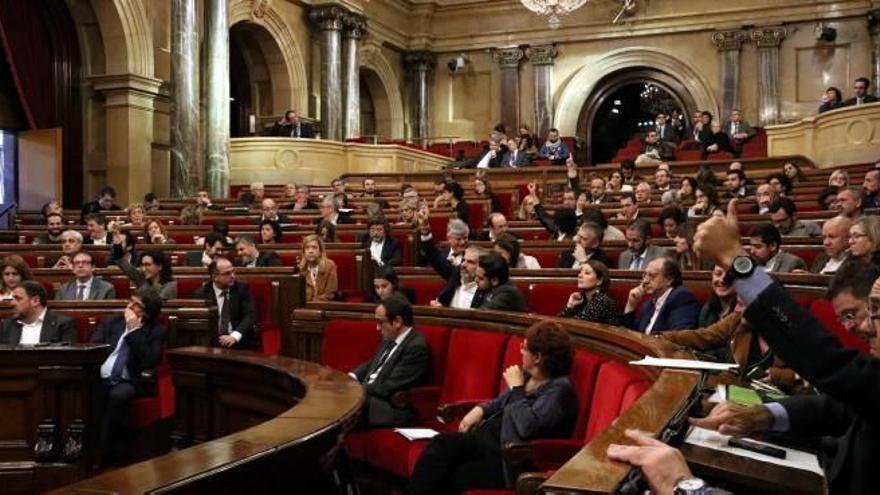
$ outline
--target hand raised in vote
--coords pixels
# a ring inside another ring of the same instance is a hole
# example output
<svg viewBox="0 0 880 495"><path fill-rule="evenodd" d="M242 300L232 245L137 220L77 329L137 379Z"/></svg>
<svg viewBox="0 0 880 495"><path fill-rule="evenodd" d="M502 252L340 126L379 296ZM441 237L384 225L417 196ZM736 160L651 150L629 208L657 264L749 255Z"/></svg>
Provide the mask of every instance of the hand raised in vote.
<svg viewBox="0 0 880 495"><path fill-rule="evenodd" d="M726 270L736 256L743 255L745 251L740 242L740 236L735 219L730 219L714 217L699 225L694 238L694 250L698 257L705 261L720 265Z"/></svg>

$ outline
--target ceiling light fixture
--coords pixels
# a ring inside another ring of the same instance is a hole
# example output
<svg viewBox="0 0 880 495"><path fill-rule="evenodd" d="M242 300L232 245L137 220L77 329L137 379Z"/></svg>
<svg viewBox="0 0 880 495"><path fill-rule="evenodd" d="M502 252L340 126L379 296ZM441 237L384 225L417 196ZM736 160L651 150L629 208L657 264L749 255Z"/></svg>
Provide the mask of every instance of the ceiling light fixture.
<svg viewBox="0 0 880 495"><path fill-rule="evenodd" d="M589 0L521 0L521 3L529 10L539 15L548 16L548 24L551 29L557 29L561 22L560 18L583 6Z"/></svg>

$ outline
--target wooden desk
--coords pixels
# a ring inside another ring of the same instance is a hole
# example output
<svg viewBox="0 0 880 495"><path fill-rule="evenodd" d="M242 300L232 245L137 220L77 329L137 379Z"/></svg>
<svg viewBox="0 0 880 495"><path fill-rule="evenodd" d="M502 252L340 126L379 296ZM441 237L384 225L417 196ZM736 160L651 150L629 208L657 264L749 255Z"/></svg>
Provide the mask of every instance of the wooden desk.
<svg viewBox="0 0 880 495"><path fill-rule="evenodd" d="M109 345L78 344L69 346L21 347L0 346L0 409L3 415L0 428L0 491L9 494L37 493L72 482L87 476L94 457L100 419L99 404L99 368L109 351Z"/></svg>
<svg viewBox="0 0 880 495"><path fill-rule="evenodd" d="M321 493L317 486L324 474L324 467L334 454L342 434L356 422L364 398L362 386L343 373L316 364L283 357L270 358L254 353L202 347L189 347L168 351L168 360L173 369L178 399L176 434L196 442L194 446L73 484L51 492L55 494L229 493L297 493L308 494Z"/></svg>

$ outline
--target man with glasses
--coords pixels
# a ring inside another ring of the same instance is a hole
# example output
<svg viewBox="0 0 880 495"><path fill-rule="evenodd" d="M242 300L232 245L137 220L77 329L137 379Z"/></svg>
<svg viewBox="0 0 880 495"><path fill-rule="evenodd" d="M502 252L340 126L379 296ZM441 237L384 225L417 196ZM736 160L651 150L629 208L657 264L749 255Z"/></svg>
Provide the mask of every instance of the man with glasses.
<svg viewBox="0 0 880 495"><path fill-rule="evenodd" d="M60 235L62 255L48 260L46 264L54 269L73 269L72 260L73 256L82 249L83 242L83 238L82 234L74 230L66 230Z"/></svg>
<svg viewBox="0 0 880 495"><path fill-rule="evenodd" d="M100 373L103 386L105 409L100 430L100 452L103 466L112 462L119 452L117 441L120 431L125 422L130 401L140 395L148 395L155 392L142 379L142 372L155 369L161 361L163 343L167 335L166 330L159 320L162 307L162 300L157 292L150 288L142 288L136 294L132 295L123 315L103 318L97 330L91 337L90 342L108 344L112 350L101 366Z"/></svg>
<svg viewBox="0 0 880 495"><path fill-rule="evenodd" d="M97 300L116 299L115 287L110 283L94 276L94 266L92 253L81 251L73 256L72 269L75 279L62 284L55 294L55 300Z"/></svg>
<svg viewBox="0 0 880 495"><path fill-rule="evenodd" d="M216 345L228 348L257 350L260 346L256 328L257 320L255 305L253 297L247 284L243 282L236 281L233 264L227 259L218 257L208 265L208 272L211 280L195 291L194 298L201 299L218 308L218 324Z"/></svg>
<svg viewBox="0 0 880 495"><path fill-rule="evenodd" d="M779 197L771 204L770 209L771 220L774 225L782 236L807 236L812 237L821 235L821 229L815 222L799 220L797 217L797 208L795 203L790 198L784 197Z"/></svg>
<svg viewBox="0 0 880 495"><path fill-rule="evenodd" d="M641 284L635 287L629 292L623 318L624 325L645 334L657 333L669 330L688 329L696 328L701 307L693 293L683 285L682 273L678 262L671 258L663 256L652 260L646 266ZM636 312L640 303L646 295L650 296L649 300L642 304L638 316Z"/></svg>
<svg viewBox="0 0 880 495"><path fill-rule="evenodd" d="M363 238L361 247L369 250L373 262L378 266L398 266L402 264L403 260L403 253L399 242L391 234L391 229L384 217L374 216L368 219L368 234Z"/></svg>

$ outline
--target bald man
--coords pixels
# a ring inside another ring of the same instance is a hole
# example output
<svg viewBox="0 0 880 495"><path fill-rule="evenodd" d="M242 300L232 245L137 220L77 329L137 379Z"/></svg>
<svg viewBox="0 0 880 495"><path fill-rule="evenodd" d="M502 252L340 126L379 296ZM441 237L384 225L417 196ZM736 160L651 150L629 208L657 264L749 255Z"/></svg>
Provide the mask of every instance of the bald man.
<svg viewBox="0 0 880 495"><path fill-rule="evenodd" d="M263 221L273 221L282 224L290 223L287 217L278 213L279 208L276 202L270 198L264 198L261 203L261 216L256 219L255 224L258 225Z"/></svg>
<svg viewBox="0 0 880 495"><path fill-rule="evenodd" d="M822 227L823 246L824 252L816 257L811 267L810 272L824 274L834 274L847 259L848 237L849 230L853 222L850 218L843 216L837 216L826 221Z"/></svg>

